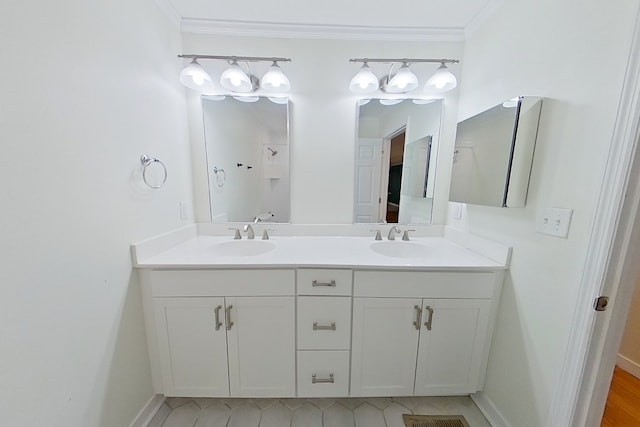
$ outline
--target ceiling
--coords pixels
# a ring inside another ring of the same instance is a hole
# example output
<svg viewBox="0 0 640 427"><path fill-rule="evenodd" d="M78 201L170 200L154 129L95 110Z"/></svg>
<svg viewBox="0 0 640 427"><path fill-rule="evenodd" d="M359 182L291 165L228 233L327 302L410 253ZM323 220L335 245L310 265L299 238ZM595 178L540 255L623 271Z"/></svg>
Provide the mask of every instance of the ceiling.
<svg viewBox="0 0 640 427"><path fill-rule="evenodd" d="M215 0L157 0L165 9L170 8L175 17L183 21L215 21L222 24L249 24L320 27L324 26L352 28L371 27L397 29L464 29L484 13L497 0L396 0L385 2L366 0L326 0L313 2L298 0L246 0L242 2Z"/></svg>

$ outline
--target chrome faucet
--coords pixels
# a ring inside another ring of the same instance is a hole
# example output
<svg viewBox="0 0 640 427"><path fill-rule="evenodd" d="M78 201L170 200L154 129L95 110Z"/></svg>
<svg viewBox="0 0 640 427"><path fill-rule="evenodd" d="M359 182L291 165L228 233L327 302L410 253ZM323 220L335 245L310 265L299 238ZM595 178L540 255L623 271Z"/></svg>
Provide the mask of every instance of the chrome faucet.
<svg viewBox="0 0 640 427"><path fill-rule="evenodd" d="M396 234L401 232L400 228L396 225L395 225L391 227L388 234L388 240L395 240L395 236Z"/></svg>
<svg viewBox="0 0 640 427"><path fill-rule="evenodd" d="M250 223L243 226L243 231L247 232L247 239L254 239L255 237L254 231Z"/></svg>

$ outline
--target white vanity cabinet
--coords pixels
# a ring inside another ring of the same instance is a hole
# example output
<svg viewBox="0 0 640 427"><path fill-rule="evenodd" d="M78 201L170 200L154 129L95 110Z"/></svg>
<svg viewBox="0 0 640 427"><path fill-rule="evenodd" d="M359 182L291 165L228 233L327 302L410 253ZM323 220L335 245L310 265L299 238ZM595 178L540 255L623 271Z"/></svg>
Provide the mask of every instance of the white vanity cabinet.
<svg viewBox="0 0 640 427"><path fill-rule="evenodd" d="M162 391L166 396L255 397L277 396L282 397L295 397L295 279L293 270L185 270L181 271L150 271L147 277L153 306L153 323Z"/></svg>
<svg viewBox="0 0 640 427"><path fill-rule="evenodd" d="M491 336L490 331L495 315L491 303L497 300L502 275L494 272L396 272L356 271L354 275L353 328L351 378L351 396L389 396L470 394L481 389Z"/></svg>
<svg viewBox="0 0 640 427"><path fill-rule="evenodd" d="M297 380L299 397L349 397L349 371L351 336L352 269L297 269Z"/></svg>
<svg viewBox="0 0 640 427"><path fill-rule="evenodd" d="M397 269L307 268L292 266L288 268L206 269L143 269L141 276L149 349L155 392L170 396L213 397L336 397L462 395L481 391L504 270L468 270L451 268L435 271Z"/></svg>

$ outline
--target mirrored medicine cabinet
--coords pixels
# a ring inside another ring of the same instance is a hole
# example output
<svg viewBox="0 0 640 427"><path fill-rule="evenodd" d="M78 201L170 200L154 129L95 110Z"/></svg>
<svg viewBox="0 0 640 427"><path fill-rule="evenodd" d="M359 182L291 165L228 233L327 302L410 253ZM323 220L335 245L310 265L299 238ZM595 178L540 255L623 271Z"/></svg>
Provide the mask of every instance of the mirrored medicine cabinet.
<svg viewBox="0 0 640 427"><path fill-rule="evenodd" d="M202 105L209 189L209 203L212 222L250 222L254 221L287 223L290 219L289 131L289 103L287 98L274 98L254 96L241 98L201 96Z"/></svg>
<svg viewBox="0 0 640 427"><path fill-rule="evenodd" d="M450 189L450 201L497 207L521 207L525 205L543 98L537 97L521 96L507 101L458 123L454 151Z"/></svg>
<svg viewBox="0 0 640 427"><path fill-rule="evenodd" d="M355 161L354 204L353 223L371 223L430 224L432 220L432 212L435 183L436 163L440 133L442 110L442 100L388 100L373 99L359 101L358 113Z"/></svg>

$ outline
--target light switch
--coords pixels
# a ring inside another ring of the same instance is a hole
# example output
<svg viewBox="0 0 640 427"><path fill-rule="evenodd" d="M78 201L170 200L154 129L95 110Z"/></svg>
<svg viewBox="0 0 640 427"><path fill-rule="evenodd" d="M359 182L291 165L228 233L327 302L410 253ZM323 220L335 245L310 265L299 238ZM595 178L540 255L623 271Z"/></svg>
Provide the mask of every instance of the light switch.
<svg viewBox="0 0 640 427"><path fill-rule="evenodd" d="M568 234L573 210L564 208L544 208L541 213L538 220L536 231L540 233L563 238L567 238Z"/></svg>
<svg viewBox="0 0 640 427"><path fill-rule="evenodd" d="M181 201L179 204L180 210L180 220L189 220L190 218L190 206L189 202L185 201Z"/></svg>

